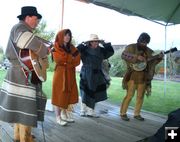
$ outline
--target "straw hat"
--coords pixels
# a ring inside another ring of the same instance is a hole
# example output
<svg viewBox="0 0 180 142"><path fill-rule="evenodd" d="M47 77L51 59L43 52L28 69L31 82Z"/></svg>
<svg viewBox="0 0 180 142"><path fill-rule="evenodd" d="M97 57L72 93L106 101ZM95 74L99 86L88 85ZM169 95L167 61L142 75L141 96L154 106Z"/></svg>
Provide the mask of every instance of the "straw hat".
<svg viewBox="0 0 180 142"><path fill-rule="evenodd" d="M85 42L96 41L101 41L103 40L99 39L98 35L94 34L90 34L89 39Z"/></svg>

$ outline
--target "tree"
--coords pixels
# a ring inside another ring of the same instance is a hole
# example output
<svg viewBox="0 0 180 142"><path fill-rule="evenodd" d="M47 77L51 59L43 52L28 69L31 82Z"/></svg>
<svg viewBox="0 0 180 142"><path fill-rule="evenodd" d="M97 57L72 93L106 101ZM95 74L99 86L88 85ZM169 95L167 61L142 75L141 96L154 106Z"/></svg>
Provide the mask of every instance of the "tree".
<svg viewBox="0 0 180 142"><path fill-rule="evenodd" d="M50 40L54 39L55 33L54 31L46 31L47 23L44 21L42 21L39 25L34 31L34 32L37 36L42 38L43 39L47 40L48 41L52 41Z"/></svg>
<svg viewBox="0 0 180 142"><path fill-rule="evenodd" d="M117 49L115 53L109 60L111 64L110 75L114 76L121 77L123 76L126 70L126 64L122 59L121 57L122 51L120 48L118 51Z"/></svg>
<svg viewBox="0 0 180 142"><path fill-rule="evenodd" d="M3 48L4 47L0 46L0 53L3 53Z"/></svg>
<svg viewBox="0 0 180 142"><path fill-rule="evenodd" d="M55 33L54 31L46 31L46 29L47 25L45 21L42 21L39 25L35 30L34 33L39 37L47 41L49 41L50 44L53 39L54 39ZM48 57L49 63L49 69L47 70L52 71L54 70L54 63L52 61L52 57L50 56ZM53 45L53 42L52 43Z"/></svg>
<svg viewBox="0 0 180 142"><path fill-rule="evenodd" d="M0 63L4 62L3 61L4 56L3 53L3 48L4 47L0 46Z"/></svg>

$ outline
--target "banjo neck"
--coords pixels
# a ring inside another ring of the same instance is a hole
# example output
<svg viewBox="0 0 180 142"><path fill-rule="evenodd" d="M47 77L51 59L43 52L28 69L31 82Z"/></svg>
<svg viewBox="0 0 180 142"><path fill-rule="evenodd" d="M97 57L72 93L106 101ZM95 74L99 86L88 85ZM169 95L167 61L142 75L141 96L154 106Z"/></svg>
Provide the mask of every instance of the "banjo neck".
<svg viewBox="0 0 180 142"><path fill-rule="evenodd" d="M131 65L134 70L137 71L142 71L147 67L147 63L154 60L159 58L162 53L164 55L168 53L177 51L177 50L176 46L175 48L173 48L164 52L162 52L149 58L145 61L143 62L139 62Z"/></svg>
<svg viewBox="0 0 180 142"><path fill-rule="evenodd" d="M158 58L159 58L159 57L162 53L164 55L168 53L177 51L177 48L175 47L171 49L164 52L162 52L147 59L147 62L154 60Z"/></svg>

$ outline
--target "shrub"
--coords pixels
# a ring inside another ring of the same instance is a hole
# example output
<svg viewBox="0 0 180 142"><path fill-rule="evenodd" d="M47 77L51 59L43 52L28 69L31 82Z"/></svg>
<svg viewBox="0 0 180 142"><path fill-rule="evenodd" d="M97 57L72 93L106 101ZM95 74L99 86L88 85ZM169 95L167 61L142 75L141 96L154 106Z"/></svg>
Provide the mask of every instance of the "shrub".
<svg viewBox="0 0 180 142"><path fill-rule="evenodd" d="M110 74L111 76L122 77L124 74L126 70L126 62L125 64L124 60L121 59L122 50L120 49L115 52L115 53L109 60L111 64Z"/></svg>

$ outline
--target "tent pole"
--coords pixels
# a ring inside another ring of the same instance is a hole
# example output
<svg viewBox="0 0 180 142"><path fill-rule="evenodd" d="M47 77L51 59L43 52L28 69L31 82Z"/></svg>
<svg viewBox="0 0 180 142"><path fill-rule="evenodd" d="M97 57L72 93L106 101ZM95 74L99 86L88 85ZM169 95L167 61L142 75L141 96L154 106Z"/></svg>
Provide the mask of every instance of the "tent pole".
<svg viewBox="0 0 180 142"><path fill-rule="evenodd" d="M63 29L64 17L64 0L61 0L61 6L62 4L61 11L61 31Z"/></svg>
<svg viewBox="0 0 180 142"><path fill-rule="evenodd" d="M167 74L167 67L166 69L167 65L167 57L165 53L164 58L164 97L166 94L166 88ZM165 26L165 50L166 52L167 38L167 26Z"/></svg>

